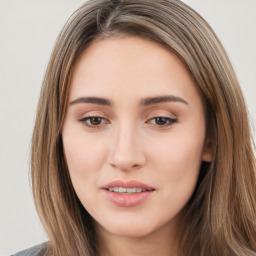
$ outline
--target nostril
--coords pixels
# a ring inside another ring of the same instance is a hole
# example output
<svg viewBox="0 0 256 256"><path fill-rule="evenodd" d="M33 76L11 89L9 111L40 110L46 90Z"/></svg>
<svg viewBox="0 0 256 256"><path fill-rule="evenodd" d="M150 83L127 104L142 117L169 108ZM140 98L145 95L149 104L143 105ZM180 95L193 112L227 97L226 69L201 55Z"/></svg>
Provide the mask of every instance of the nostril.
<svg viewBox="0 0 256 256"><path fill-rule="evenodd" d="M134 170L139 168L145 164L145 160L144 151L139 147L134 145L134 142L132 147L131 144L133 143L129 142L129 143L123 140L119 140L116 144L112 145L112 147L108 153L107 161L113 168L117 168L123 170Z"/></svg>

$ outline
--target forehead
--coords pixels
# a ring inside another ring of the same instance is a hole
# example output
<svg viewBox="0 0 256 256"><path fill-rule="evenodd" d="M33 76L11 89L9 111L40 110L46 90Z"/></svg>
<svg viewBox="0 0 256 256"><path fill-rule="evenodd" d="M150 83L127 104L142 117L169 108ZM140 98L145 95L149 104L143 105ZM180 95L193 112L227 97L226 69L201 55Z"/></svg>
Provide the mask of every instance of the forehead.
<svg viewBox="0 0 256 256"><path fill-rule="evenodd" d="M197 94L193 80L183 64L177 56L165 47L157 43L137 37L130 36L122 38L111 38L95 41L84 50L77 60L71 80L71 85L70 98L73 99L83 94L91 96L100 96L111 97L122 94L132 97L137 94L141 97L148 97L152 94L179 94L185 97L192 94Z"/></svg>

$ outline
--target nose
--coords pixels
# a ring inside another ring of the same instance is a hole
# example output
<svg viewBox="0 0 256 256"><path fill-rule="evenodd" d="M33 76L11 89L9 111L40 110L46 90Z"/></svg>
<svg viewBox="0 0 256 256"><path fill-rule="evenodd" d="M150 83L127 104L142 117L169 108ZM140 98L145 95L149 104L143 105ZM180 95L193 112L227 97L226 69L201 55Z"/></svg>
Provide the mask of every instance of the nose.
<svg viewBox="0 0 256 256"><path fill-rule="evenodd" d="M145 165L146 159L144 152L142 148L142 139L138 133L134 128L128 127L120 127L110 140L111 140L111 145L108 156L108 162L111 166L119 169L123 171L127 171L140 168Z"/></svg>

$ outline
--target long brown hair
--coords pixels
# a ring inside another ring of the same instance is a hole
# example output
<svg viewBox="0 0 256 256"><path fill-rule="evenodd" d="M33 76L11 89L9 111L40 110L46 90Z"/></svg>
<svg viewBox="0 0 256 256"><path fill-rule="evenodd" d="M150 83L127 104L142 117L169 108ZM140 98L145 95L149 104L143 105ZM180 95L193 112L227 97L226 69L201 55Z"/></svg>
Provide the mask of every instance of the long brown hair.
<svg viewBox="0 0 256 256"><path fill-rule="evenodd" d="M185 209L180 255L189 256L256 255L256 188L255 163L246 106L237 79L227 55L216 35L204 19L196 12L179 0L89 0L74 13L64 26L57 40L44 78L33 135L31 168L34 199L38 213L49 239L47 254L55 256L66 255L86 256L97 255L97 237L94 230L92 218L81 205L72 186L63 152L61 131L67 107L70 80L74 66L78 57L85 48L95 40L105 40L103 38L134 35L157 42L167 48L178 56L191 74L203 99L206 113L207 129L207 140L212 150L213 158L211 163L202 163L197 186Z"/></svg>

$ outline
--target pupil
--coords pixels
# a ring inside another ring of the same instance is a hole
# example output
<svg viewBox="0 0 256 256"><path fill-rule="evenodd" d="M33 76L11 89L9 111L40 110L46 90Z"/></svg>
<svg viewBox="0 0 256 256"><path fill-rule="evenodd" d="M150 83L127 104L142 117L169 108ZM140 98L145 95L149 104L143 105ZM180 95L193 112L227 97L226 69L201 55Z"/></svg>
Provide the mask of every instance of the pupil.
<svg viewBox="0 0 256 256"><path fill-rule="evenodd" d="M161 125L165 125L167 121L166 118L162 117L157 117L156 120L156 124Z"/></svg>
<svg viewBox="0 0 256 256"><path fill-rule="evenodd" d="M91 124L94 125L99 125L101 121L101 118L97 117L92 117L91 120Z"/></svg>

